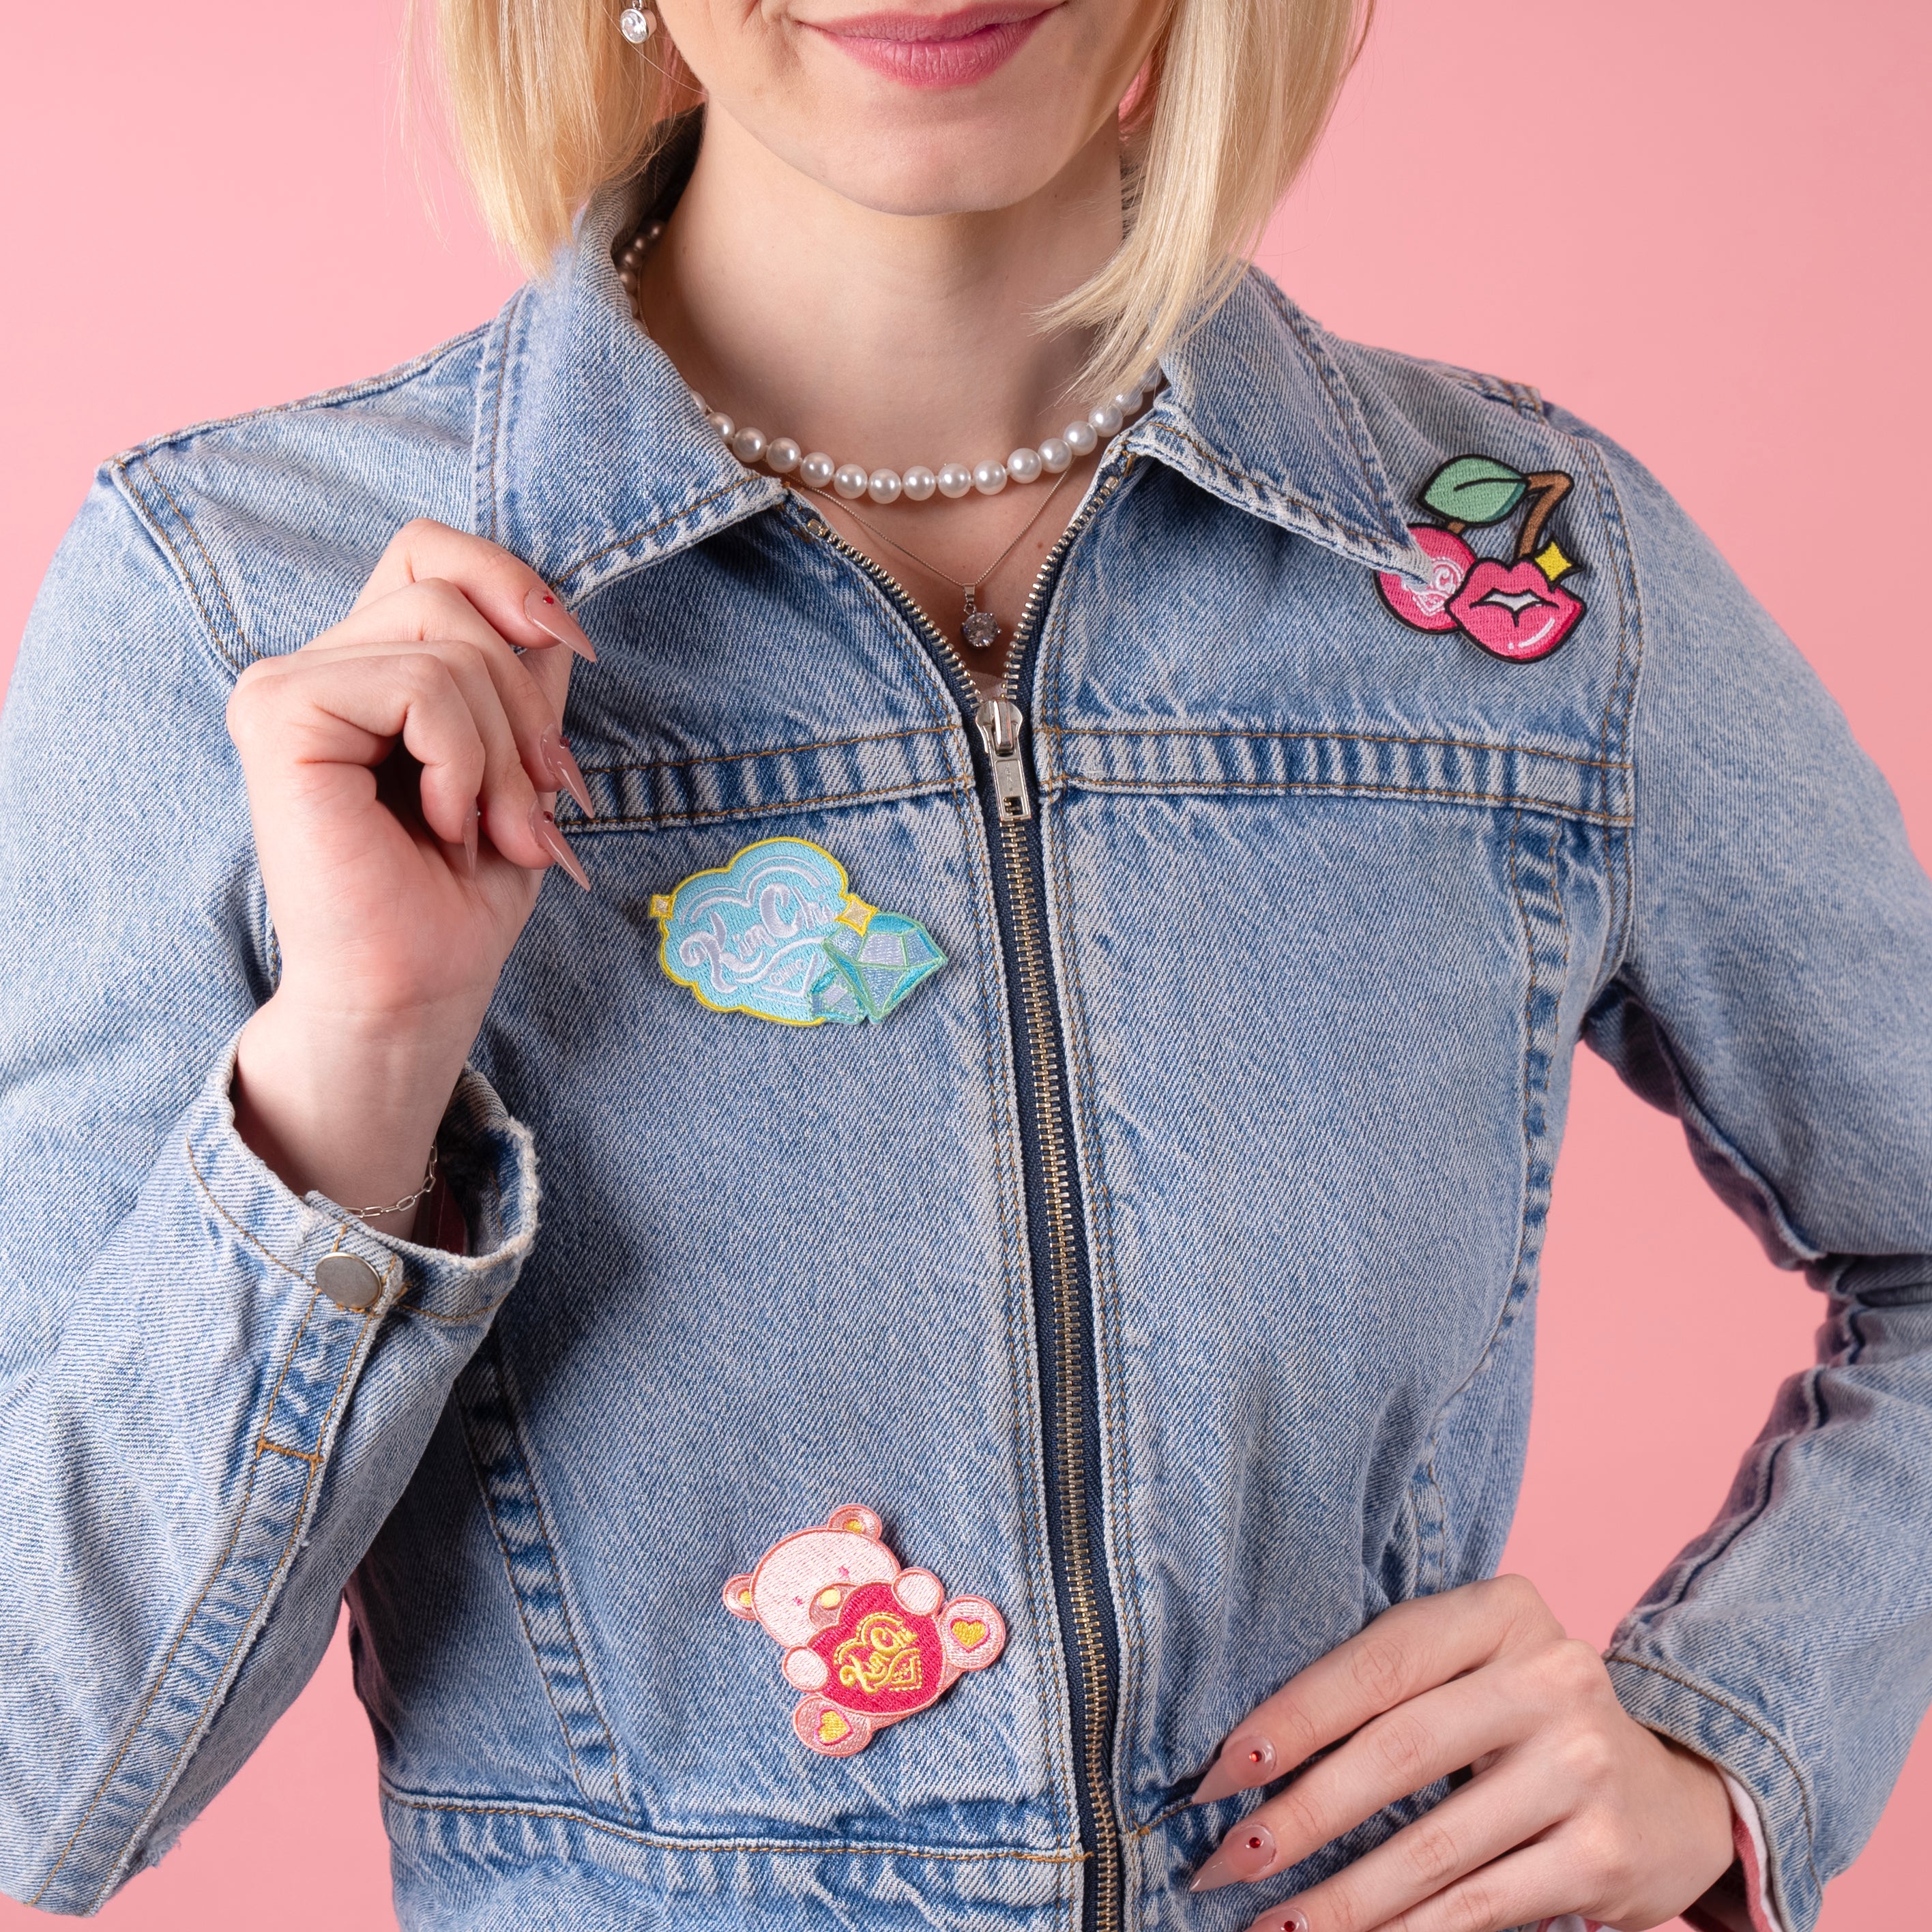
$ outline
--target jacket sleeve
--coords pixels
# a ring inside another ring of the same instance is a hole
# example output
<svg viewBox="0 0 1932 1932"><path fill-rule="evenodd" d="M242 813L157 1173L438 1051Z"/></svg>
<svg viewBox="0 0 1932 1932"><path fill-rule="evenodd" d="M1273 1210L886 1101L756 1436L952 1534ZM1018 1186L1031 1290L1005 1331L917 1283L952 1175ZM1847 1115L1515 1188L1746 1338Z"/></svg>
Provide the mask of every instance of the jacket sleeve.
<svg viewBox="0 0 1932 1932"><path fill-rule="evenodd" d="M1932 1691L1932 890L1912 853L1895 800L1808 667L1681 511L1640 466L1573 421L1552 412L1607 470L1633 561L1643 660L1633 728L1636 808L1628 876L1628 926L1618 966L1586 1021L1586 1037L1642 1096L1679 1117L1700 1169L1783 1268L1804 1270L1826 1299L1815 1365L1785 1383L1714 1525L1678 1557L1618 1629L1609 1658L1618 1694L1635 1717L1715 1761L1755 1799L1768 1843L1772 1898L1785 1926L1809 1932L1826 1881L1851 1863L1876 1823Z"/></svg>
<svg viewBox="0 0 1932 1932"><path fill-rule="evenodd" d="M473 1072L460 1084L439 1136L442 1164L466 1210L468 1257L381 1238L319 1196L294 1198L236 1136L228 1097L234 1034L273 985L273 946L224 707L234 674L166 554L110 477L97 487L63 546L31 619L0 728L0 1886L46 1910L85 1913L169 1845L293 1700L329 1641L342 1586L410 1476L452 1382L517 1277L536 1222L536 1167L528 1137ZM316 1292L316 1262L339 1248L366 1258L383 1282L374 1306L350 1313Z"/></svg>

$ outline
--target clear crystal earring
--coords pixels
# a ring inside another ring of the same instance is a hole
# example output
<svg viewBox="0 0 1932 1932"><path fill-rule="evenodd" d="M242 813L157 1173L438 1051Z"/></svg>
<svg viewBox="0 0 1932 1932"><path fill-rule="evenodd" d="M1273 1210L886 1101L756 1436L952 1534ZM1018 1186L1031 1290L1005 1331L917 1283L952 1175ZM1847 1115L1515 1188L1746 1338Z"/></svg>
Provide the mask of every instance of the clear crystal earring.
<svg viewBox="0 0 1932 1932"><path fill-rule="evenodd" d="M655 14L646 8L635 5L626 8L620 15L619 22L620 30L627 40L634 44L641 44L650 38L658 24Z"/></svg>

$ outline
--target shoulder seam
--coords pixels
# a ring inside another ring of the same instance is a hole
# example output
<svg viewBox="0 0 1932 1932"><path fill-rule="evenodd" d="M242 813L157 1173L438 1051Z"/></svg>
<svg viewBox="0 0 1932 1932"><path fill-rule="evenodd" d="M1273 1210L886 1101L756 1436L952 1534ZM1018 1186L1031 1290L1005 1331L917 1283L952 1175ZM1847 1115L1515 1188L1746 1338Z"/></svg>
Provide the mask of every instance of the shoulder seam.
<svg viewBox="0 0 1932 1932"><path fill-rule="evenodd" d="M253 656L236 625L235 634L247 656L240 662L224 643L221 632L187 562L152 506L141 494L126 457L114 458L102 466L102 473L131 513L136 522L169 567L177 592L197 621L196 628L232 679ZM158 476L153 482L174 510L206 562L206 554L190 524ZM232 606L218 574L212 584L233 622Z"/></svg>
<svg viewBox="0 0 1932 1932"><path fill-rule="evenodd" d="M494 317L443 342L406 362L378 374L290 400L202 421L148 440L119 452L111 460L116 466L142 460L212 432L285 416L332 408L384 394L417 377L440 362L484 338L495 323Z"/></svg>

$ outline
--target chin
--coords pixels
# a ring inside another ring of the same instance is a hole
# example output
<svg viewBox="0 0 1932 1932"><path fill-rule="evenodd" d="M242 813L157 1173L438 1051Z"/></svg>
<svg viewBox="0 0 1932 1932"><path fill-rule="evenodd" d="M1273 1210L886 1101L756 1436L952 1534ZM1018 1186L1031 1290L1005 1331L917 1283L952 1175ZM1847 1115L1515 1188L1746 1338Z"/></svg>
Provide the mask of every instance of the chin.
<svg viewBox="0 0 1932 1932"><path fill-rule="evenodd" d="M842 198L878 213L908 217L931 217L986 212L1014 206L1044 189L1065 166L1068 157L1058 153L1034 158L1009 151L964 160L952 140L909 140L902 143L869 143L871 152L826 154L806 171Z"/></svg>
<svg viewBox="0 0 1932 1932"><path fill-rule="evenodd" d="M769 124L754 131L790 166L852 203L879 213L916 218L980 213L1015 206L1046 189L1069 168L1084 146L1084 131L1064 115L1046 117L1022 105L1006 112L982 106L970 113L896 101L884 113L876 101L854 101L800 120L788 140Z"/></svg>

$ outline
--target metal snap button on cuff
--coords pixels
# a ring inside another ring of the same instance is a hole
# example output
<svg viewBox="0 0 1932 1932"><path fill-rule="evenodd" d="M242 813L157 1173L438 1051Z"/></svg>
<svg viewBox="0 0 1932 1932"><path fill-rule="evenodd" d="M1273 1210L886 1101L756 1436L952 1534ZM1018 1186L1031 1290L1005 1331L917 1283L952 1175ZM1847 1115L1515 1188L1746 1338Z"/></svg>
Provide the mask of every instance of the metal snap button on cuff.
<svg viewBox="0 0 1932 1932"><path fill-rule="evenodd" d="M315 1283L320 1292L338 1306L351 1312L362 1312L374 1304L380 1294L383 1279L368 1262L350 1253L335 1252L326 1256L316 1264Z"/></svg>

